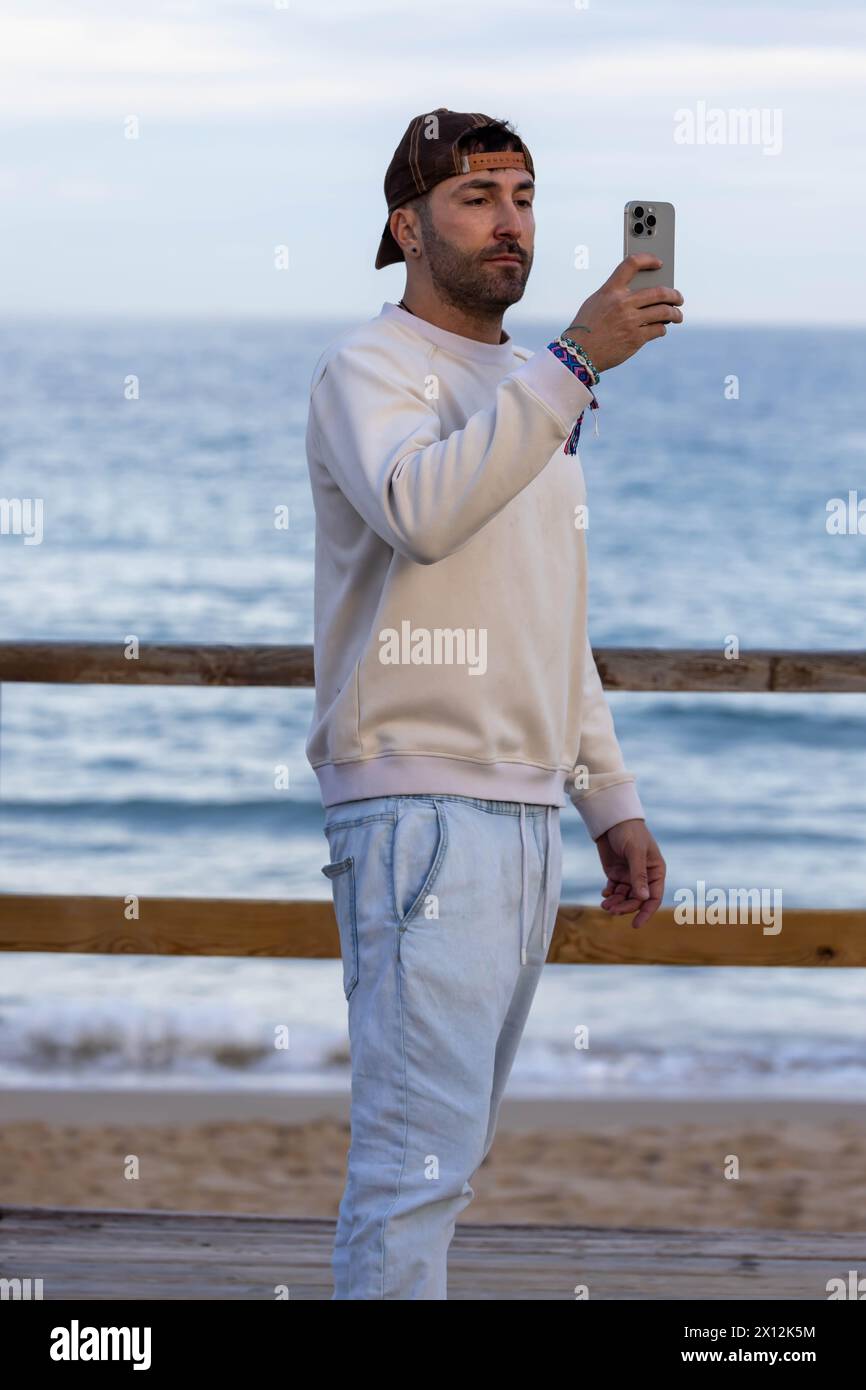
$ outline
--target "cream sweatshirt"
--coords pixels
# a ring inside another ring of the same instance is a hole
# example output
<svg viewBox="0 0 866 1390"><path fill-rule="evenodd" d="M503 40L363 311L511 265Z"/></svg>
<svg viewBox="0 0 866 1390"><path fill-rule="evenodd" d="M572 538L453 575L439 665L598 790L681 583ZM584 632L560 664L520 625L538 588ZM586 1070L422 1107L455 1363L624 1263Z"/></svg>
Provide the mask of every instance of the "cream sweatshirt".
<svg viewBox="0 0 866 1390"><path fill-rule="evenodd" d="M562 452L575 421L592 399L590 390L547 347L534 354L511 340L489 345L444 330L387 301L378 316L333 340L316 364L311 383L306 449L316 516L314 623L316 701L305 752L317 775L324 805L384 795L445 793L558 806L573 802L594 839L623 818L645 817L632 774L625 767L587 633L587 552L580 512L587 499L579 456Z"/></svg>

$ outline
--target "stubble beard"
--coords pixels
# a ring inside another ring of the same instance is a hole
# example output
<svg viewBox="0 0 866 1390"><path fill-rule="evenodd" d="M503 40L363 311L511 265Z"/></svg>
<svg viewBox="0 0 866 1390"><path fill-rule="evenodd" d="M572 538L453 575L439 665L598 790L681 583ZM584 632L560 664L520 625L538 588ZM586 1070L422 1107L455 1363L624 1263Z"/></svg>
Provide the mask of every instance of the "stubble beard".
<svg viewBox="0 0 866 1390"><path fill-rule="evenodd" d="M463 252L439 235L428 218L423 230L424 249L434 287L441 298L455 308L475 313L482 317L496 317L522 298L533 260L514 246L502 248L501 255L510 252L523 256L522 265L485 265L475 256Z"/></svg>

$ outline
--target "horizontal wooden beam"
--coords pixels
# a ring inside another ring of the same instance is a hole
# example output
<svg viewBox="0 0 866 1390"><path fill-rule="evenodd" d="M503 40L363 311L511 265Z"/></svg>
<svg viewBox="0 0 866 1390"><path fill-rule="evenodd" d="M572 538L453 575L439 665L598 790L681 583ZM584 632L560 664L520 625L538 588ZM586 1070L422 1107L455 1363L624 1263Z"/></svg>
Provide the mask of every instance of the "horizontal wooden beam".
<svg viewBox="0 0 866 1390"><path fill-rule="evenodd" d="M149 685L313 687L314 683L313 647L306 645L261 645L142 643L135 658L128 655L125 642L51 641L0 641L0 682ZM831 651L784 649L742 650L736 660L728 660L721 649L604 647L593 650L603 685L610 690L726 692L833 692L866 693L866 650Z"/></svg>
<svg viewBox="0 0 866 1390"><path fill-rule="evenodd" d="M125 642L53 641L0 641L0 682L149 685L243 686L289 686L310 687L314 686L313 651L312 646L155 643L142 642L135 657L128 655Z"/></svg>
<svg viewBox="0 0 866 1390"><path fill-rule="evenodd" d="M331 901L141 897L137 901L138 919L129 920L127 902L120 897L25 894L0 894L0 951L315 958L338 957L339 941ZM781 932L769 936L758 921L732 925L682 925L674 921L674 908L660 909L649 924L635 931L629 917L613 918L597 907L561 904L548 957L550 964L639 964L709 966L866 967L866 909L790 909L783 911ZM436 922L418 920L409 931L436 931Z"/></svg>
<svg viewBox="0 0 866 1390"><path fill-rule="evenodd" d="M838 651L771 649L741 650L736 660L726 658L720 649L665 649L624 647L593 650L603 686L611 690L656 691L830 693L866 693L866 650Z"/></svg>

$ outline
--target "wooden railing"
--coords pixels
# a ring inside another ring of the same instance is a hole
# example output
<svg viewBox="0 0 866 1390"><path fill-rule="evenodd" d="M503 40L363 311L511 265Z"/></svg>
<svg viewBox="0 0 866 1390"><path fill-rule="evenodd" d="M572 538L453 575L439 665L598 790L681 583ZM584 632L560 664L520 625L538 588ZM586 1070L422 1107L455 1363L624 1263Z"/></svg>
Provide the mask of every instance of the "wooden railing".
<svg viewBox="0 0 866 1390"><path fill-rule="evenodd" d="M313 648L308 645L254 645L141 643L137 656L127 655L128 644L78 641L0 641L0 682L95 684L312 687L314 683ZM727 657L718 649L619 648L594 648L594 655L604 687L615 690L647 691L835 693L866 693L866 651L807 651L776 649L755 649L741 652L736 660Z"/></svg>
<svg viewBox="0 0 866 1390"><path fill-rule="evenodd" d="M122 897L0 893L0 950L328 958L340 955L331 901L139 897L133 905ZM783 929L776 935L765 935L759 922L736 925L680 925L672 908L661 908L648 925L635 932L630 917L611 917L600 908L561 903L548 957L551 963L758 966L866 966L866 909L783 909ZM313 650L308 646L143 643L136 652L126 643L0 641L0 682L309 687L314 685ZM716 649L599 648L593 651L604 686L610 690L726 692L866 693L866 651L749 650L732 660Z"/></svg>

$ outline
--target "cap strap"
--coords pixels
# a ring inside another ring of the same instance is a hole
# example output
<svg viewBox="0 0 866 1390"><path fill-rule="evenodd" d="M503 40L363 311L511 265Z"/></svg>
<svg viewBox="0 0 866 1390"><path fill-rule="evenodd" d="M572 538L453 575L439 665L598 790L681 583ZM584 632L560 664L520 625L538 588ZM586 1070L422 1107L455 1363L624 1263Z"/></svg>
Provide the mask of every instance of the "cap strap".
<svg viewBox="0 0 866 1390"><path fill-rule="evenodd" d="M522 151L500 151L475 153L467 155L463 154L460 161L462 165L460 172L467 173L480 169L499 168L514 168L523 169L527 168L525 156Z"/></svg>

